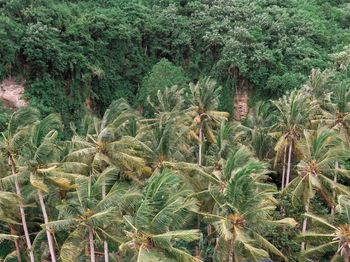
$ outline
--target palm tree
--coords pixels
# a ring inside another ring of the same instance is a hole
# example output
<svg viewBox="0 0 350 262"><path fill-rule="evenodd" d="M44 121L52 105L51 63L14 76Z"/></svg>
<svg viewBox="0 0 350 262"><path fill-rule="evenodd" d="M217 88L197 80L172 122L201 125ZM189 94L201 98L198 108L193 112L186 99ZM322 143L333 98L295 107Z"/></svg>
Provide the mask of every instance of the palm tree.
<svg viewBox="0 0 350 262"><path fill-rule="evenodd" d="M136 174L151 173L142 157L145 146L135 137L124 135L123 131L128 121L133 120L136 116L134 112L124 99L120 99L113 101L101 120L94 118L88 122L93 124L94 128L85 128L86 132L86 137L82 137L76 134L72 140L72 144L77 148L67 155L64 160L70 162L82 162L93 167L93 173L103 171L109 164L117 167L135 181L142 185L143 183ZM105 261L108 262L108 244L105 240L104 245ZM106 189L105 184L102 184L102 197L106 196Z"/></svg>
<svg viewBox="0 0 350 262"><path fill-rule="evenodd" d="M94 118L93 122L95 130L93 134L88 134L84 137L77 135L72 138L72 145L76 148L66 156L64 161L71 162L81 162L90 165L98 171L102 166L113 165L117 167L138 183L143 184L143 182L134 174L136 173L141 174L149 171L142 156L143 144L135 138L130 136L123 136L122 129L126 121L135 115L124 100L118 100L113 102L109 108L105 113L102 120Z"/></svg>
<svg viewBox="0 0 350 262"><path fill-rule="evenodd" d="M292 199L292 203L300 202L304 205L305 212L309 212L310 202L311 199L314 195L315 190L325 202L331 206L333 205L333 191L342 194L350 194L346 187L335 182L330 177L334 172L334 165L336 160L343 159L348 157L348 153L343 150L336 150L341 141L334 132L326 128L320 128L312 134L308 131L304 131L304 139L299 144L302 155L302 159L297 166L298 176L283 190L282 195L286 191L291 191ZM302 233L306 232L307 222L307 217L305 217L303 222ZM303 241L300 249L304 250L305 244ZM344 171L346 170L339 170L339 172Z"/></svg>
<svg viewBox="0 0 350 262"><path fill-rule="evenodd" d="M330 94L330 98L327 103L324 103L320 108L322 114L319 120L318 118L317 121L320 121L324 124L329 128L340 134L343 139L347 144L347 146L350 146L350 139L349 135L350 129L350 89L348 85L342 83L335 87L333 92ZM340 161L336 160L335 165L335 171L336 173L339 166L339 162ZM332 206L331 210L331 214L334 214L335 206ZM337 175L335 172L334 178L334 182L337 182Z"/></svg>
<svg viewBox="0 0 350 262"><path fill-rule="evenodd" d="M17 233L15 229L15 225L20 225L20 224L17 220L17 213L19 213L14 210L14 207L16 207L20 206L21 199L19 199L18 195L14 193L10 192L0 191L0 221L7 224L9 228L10 234L0 234L0 241L1 241L5 239L14 241L15 246L16 250L17 260L20 262L22 261L21 256L20 246L19 246Z"/></svg>
<svg viewBox="0 0 350 262"><path fill-rule="evenodd" d="M183 97L184 90L175 87L169 88L165 88L162 92L158 89L157 98L154 102L148 96L149 103L155 111L155 118L143 120L140 128L137 132L136 138L141 141L145 141L145 148L149 154L147 158L153 168L162 168L163 161L171 161L175 158L178 160L185 160L189 149L189 147L184 138L190 131L186 124L187 119L184 115L184 105L185 101Z"/></svg>
<svg viewBox="0 0 350 262"><path fill-rule="evenodd" d="M317 233L313 232L305 232L300 236L305 239L315 240L319 240L321 239L327 243L315 246L316 247L308 248L303 252L302 251L301 257L305 257L312 254L317 253L322 253L326 251L328 247L332 247L337 250L334 258L339 254L344 257L344 262L349 262L350 250L350 211L349 209L350 199L348 196L339 196L339 203L337 207L338 211L345 214L348 222L344 224L334 225L323 218L314 215L310 213L303 214L304 216L311 219L327 229L328 232L324 233L324 232Z"/></svg>
<svg viewBox="0 0 350 262"><path fill-rule="evenodd" d="M320 114L310 122L318 124L320 123L339 133L343 139L350 147L350 139L348 133L350 131L349 114L348 112L350 108L349 104L350 100L350 95L349 86L342 82L337 84L333 79L333 75L326 70L322 72L319 69L315 70L313 69L308 82L308 86L317 100L318 102L318 109ZM334 182L337 182L337 170L339 166L339 161L336 159L335 166ZM334 216L335 206L331 206L331 214Z"/></svg>
<svg viewBox="0 0 350 262"><path fill-rule="evenodd" d="M195 84L191 83L190 86L190 95L189 99L191 106L186 110L188 115L194 121L191 125L193 129L199 128L197 137L197 131L194 135L199 142L198 157L198 165L202 165L202 145L204 137L212 143L216 143L215 136L213 132L213 125L218 125L220 122L220 120L228 118L229 114L226 112L221 112L217 110L219 99L220 92L221 88L216 88L216 81L208 77L200 80Z"/></svg>
<svg viewBox="0 0 350 262"><path fill-rule="evenodd" d="M68 177L64 177L62 173L58 173L52 165L56 163L59 158L59 154L58 149L55 143L57 138L57 131L61 128L62 124L58 115L56 114L51 114L42 120L35 123L32 126L29 130L29 140L23 147L19 155L19 165L18 172L23 175L30 174L29 179L31 184L36 188L45 223L49 222L45 204L44 201L42 191L49 193L49 188L46 184L54 184L54 185L65 189L69 189L72 187L71 182ZM52 261L56 261L55 250L52 236L48 227L46 231L51 258Z"/></svg>
<svg viewBox="0 0 350 262"><path fill-rule="evenodd" d="M16 167L15 158L20 150L22 146L25 142L28 134L28 130L29 126L39 119L40 115L39 111L37 109L30 107L22 107L12 114L10 118L8 123L6 132L2 133L3 139L0 143L1 150L5 154L8 159L8 163L11 167L11 175L5 178L1 179L2 183L10 182L14 182L16 190L17 195L22 198L19 182L21 178L16 172ZM34 262L34 256L28 230L24 209L22 205L20 205L20 209L22 224L28 249L31 262Z"/></svg>
<svg viewBox="0 0 350 262"><path fill-rule="evenodd" d="M213 162L217 164L220 163L223 159L227 159L228 157L234 149L242 144L245 137L246 127L242 126L239 121L227 122L224 118L220 124L217 131L216 138L217 143L212 145L213 146L207 150L210 151L214 151L212 163Z"/></svg>
<svg viewBox="0 0 350 262"><path fill-rule="evenodd" d="M162 173L152 175L143 191L143 197L138 208L134 216L125 215L123 218L125 237L124 243L120 246L120 250L124 252L128 251L134 253L137 261L200 261L183 250L174 246L176 242L180 241L189 242L200 238L199 230L181 230L192 216L192 212L197 210L196 201L190 197L191 191L188 187L184 185L179 176L175 175L168 170L163 170Z"/></svg>
<svg viewBox="0 0 350 262"><path fill-rule="evenodd" d="M298 142L302 136L302 130L308 127L311 116L315 113L316 101L310 101L309 96L303 89L300 90L295 90L276 101L272 101L273 104L276 110L276 123L271 128L270 135L278 140L275 145L276 156L275 163L280 158L283 152L285 159L287 154L287 147L288 149L288 160L286 171L286 178L281 180L286 182L282 184L282 188L286 187L290 181L291 159L292 161L293 148L298 149ZM285 166L285 160L283 166Z"/></svg>
<svg viewBox="0 0 350 262"><path fill-rule="evenodd" d="M212 214L201 213L216 229L219 236L214 253L214 261L245 261L249 259L256 261L263 258L270 258L267 250L281 257L285 260L288 260L282 253L260 234L258 228L265 224L279 224L296 225L295 220L287 218L277 221L272 221L268 213L276 208L273 196L276 192L275 186L265 183L267 169L264 163L256 161L245 147L243 147L234 151L226 161L224 168L220 174L216 174L217 181L210 184L209 189L210 194L215 202Z"/></svg>
<svg viewBox="0 0 350 262"><path fill-rule="evenodd" d="M94 236L99 237L100 233L114 241L121 242L112 234L108 234L106 227L111 224L121 221L121 215L124 211L133 206L141 200L141 193L125 184L119 183L113 186L109 193L100 201L94 193L94 185L91 184L91 178L87 177L79 177L76 181L78 185L75 192L68 193L66 198L61 205L57 206L59 213L59 220L46 223L41 227L49 228L53 230L69 230L69 235L63 244L61 248L60 256L63 261L76 261L80 256L84 246L83 244L88 238L90 249L91 262L95 262ZM101 186L100 184L95 186Z"/></svg>
<svg viewBox="0 0 350 262"><path fill-rule="evenodd" d="M272 142L272 138L268 135L270 127L273 122L273 111L270 103L264 102L258 102L256 106L252 109L252 114L249 114L243 124L246 137L245 140L249 142L247 144L258 158L260 160L267 160L271 152ZM283 165L282 184L283 186L284 182L283 181L285 173L285 165Z"/></svg>

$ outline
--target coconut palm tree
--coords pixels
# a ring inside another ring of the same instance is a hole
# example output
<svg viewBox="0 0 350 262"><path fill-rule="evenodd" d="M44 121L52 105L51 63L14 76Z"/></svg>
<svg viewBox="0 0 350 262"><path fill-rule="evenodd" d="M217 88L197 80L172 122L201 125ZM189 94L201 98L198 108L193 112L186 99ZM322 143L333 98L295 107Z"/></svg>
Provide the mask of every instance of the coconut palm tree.
<svg viewBox="0 0 350 262"><path fill-rule="evenodd" d="M260 160L267 160L271 152L272 143L272 139L268 134L271 126L274 120L273 117L273 110L271 104L266 102L258 102L252 111L252 114L249 114L246 119L243 123L245 134L245 141L247 141L246 145L249 146L258 158ZM285 165L283 165L282 184L283 186L284 182L283 182L285 171Z"/></svg>
<svg viewBox="0 0 350 262"><path fill-rule="evenodd" d="M215 202L214 208L212 214L202 213L206 220L214 226L218 234L218 238L214 253L214 261L245 261L251 259L254 261L265 258L270 258L267 250L287 260L283 254L259 233L259 229L264 223L269 224L281 224L296 225L295 220L287 218L279 221L273 221L269 215L269 211L274 210L276 202L273 197L276 192L276 188L271 184L265 183L267 170L265 164L254 159L251 152L244 147L234 151L227 160L221 174L215 174L217 181L213 182L209 185L209 192Z"/></svg>
<svg viewBox="0 0 350 262"><path fill-rule="evenodd" d="M94 118L93 122L94 126L94 133L83 137L77 135L72 138L72 144L74 148L65 158L64 161L69 162L81 162L91 166L99 172L100 168L107 165L113 165L117 167L130 177L142 185L144 183L135 175L149 172L149 168L146 167L144 159L141 157L142 155L143 144L134 137L128 136L124 136L122 132L123 127L130 117L134 117L135 115L131 110L128 104L123 100L118 100L113 102L101 120Z"/></svg>
<svg viewBox="0 0 350 262"><path fill-rule="evenodd" d="M150 169L146 165L143 155L144 149L148 148L136 138L131 136L124 135L125 127L129 121L133 121L136 116L134 112L124 99L120 99L113 102L106 111L102 119L94 118L87 121L88 123L93 124L93 128L89 127L84 128L87 137L80 136L76 133L72 140L72 144L76 148L66 156L64 161L73 162L81 162L93 167L92 173L98 173L104 170L109 164L117 167L124 173L137 182L142 185L143 183L137 175L141 175L146 173L150 173ZM108 244L105 240L104 245L105 261L108 262ZM104 183L102 183L102 197L106 196L106 188Z"/></svg>
<svg viewBox="0 0 350 262"><path fill-rule="evenodd" d="M46 223L41 226L53 230L68 230L69 235L63 244L60 251L60 258L64 261L76 261L83 251L84 243L88 240L90 248L90 252L91 262L95 261L94 237L100 238L99 233L114 241L121 242L112 234L108 234L108 226L121 220L122 213L140 201L141 197L141 193L125 184L119 183L115 184L106 196L102 199L94 193L94 186L101 187L101 185L91 185L91 177L80 177L76 180L78 185L75 192L68 192L65 200L57 208L59 211L59 220Z"/></svg>
<svg viewBox="0 0 350 262"><path fill-rule="evenodd" d="M29 128L29 134L27 143L23 146L18 159L18 173L24 176L29 174L30 183L36 188L45 223L49 222L48 216L42 192L49 193L49 189L48 184L68 190L75 186L71 185L74 180L67 174L61 173L56 170L55 165L59 159L60 154L58 148L55 144L57 140L57 130L60 130L62 125L60 118L57 114L51 114L42 120L35 123ZM52 236L47 227L46 232L51 258L52 261L56 261L55 250Z"/></svg>
<svg viewBox="0 0 350 262"><path fill-rule="evenodd" d="M190 107L186 110L188 115L193 121L191 124L191 128L199 131L194 134L199 143L198 156L198 164L202 166L202 144L205 138L212 143L216 143L215 136L213 132L213 126L218 125L222 119L228 118L229 114L226 112L217 111L219 99L220 92L221 88L216 88L216 81L209 77L199 80L196 84L190 83L190 93L189 97Z"/></svg>
<svg viewBox="0 0 350 262"><path fill-rule="evenodd" d="M182 182L180 177L167 170L163 170L162 173L156 173L152 175L143 191L143 196L134 216L127 215L123 217L124 230L126 239L119 249L123 252L130 252L135 254L135 260L140 261L201 261L180 248L174 247L177 241L190 242L200 238L199 230L183 230L187 222L192 216L192 212L197 210L196 201L189 195L193 192Z"/></svg>
<svg viewBox="0 0 350 262"><path fill-rule="evenodd" d="M349 135L350 127L350 117L349 113L350 105L350 92L349 85L343 82L337 83L329 81L332 79L332 75L326 71L322 72L319 70L313 70L309 80L309 85L311 88L312 92L316 97L318 101L318 107L320 114L311 122L318 124L320 123L340 134L341 136L348 146L350 146L350 139ZM336 159L335 166L334 182L337 182L337 175L336 173L339 166L339 161ZM331 210L331 214L334 214L335 206L332 206Z"/></svg>
<svg viewBox="0 0 350 262"><path fill-rule="evenodd" d="M336 87L332 93L329 93L329 97L327 103L323 103L320 107L321 114L319 118L313 121L315 122L319 122L324 125L338 133L343 139L347 146L350 146L350 139L349 135L350 127L350 116L349 112L350 106L350 89L346 84L342 83ZM336 160L335 165L335 172L333 180L337 183L337 171L339 167L339 162L340 161ZM335 209L335 205L331 207L331 214L334 215Z"/></svg>
<svg viewBox="0 0 350 262"><path fill-rule="evenodd" d="M339 254L344 258L344 262L349 262L350 252L350 210L349 208L350 200L349 196L339 196L339 203L337 207L337 212L345 214L347 222L343 224L337 224L335 225L325 219L307 212L304 216L311 219L316 222L327 230L326 232L304 232L301 236L302 238L312 240L316 240L319 242L321 238L325 243L321 245L319 244L316 246L307 248L304 252L301 253L301 257L304 257L319 253L323 253L328 250L329 247L333 247L336 252L334 257L332 260ZM316 227L320 229L320 226Z"/></svg>
<svg viewBox="0 0 350 262"><path fill-rule="evenodd" d="M10 192L0 191L0 221L8 225L9 230L10 234L0 234L0 242L4 240L4 239L13 241L16 249L15 252L18 261L20 262L22 261L21 257L21 253L20 246L18 240L18 234L15 228L16 225L20 225L17 218L18 212L15 211L15 208L19 208L21 200L17 194ZM9 254L12 255L12 253Z"/></svg>
<svg viewBox="0 0 350 262"><path fill-rule="evenodd" d="M321 116L315 121L321 122L331 129L339 132L349 146L350 144L350 139L349 135L350 129L350 86L345 83L341 83L335 87L330 94L330 98L328 99L328 103L323 104L320 108L321 112Z"/></svg>
<svg viewBox="0 0 350 262"><path fill-rule="evenodd" d="M152 100L148 97L149 102L155 113L155 117L152 119L147 119L143 121L141 126L137 133L136 138L145 143L145 148L149 154L147 159L153 169L162 168L163 161L173 161L175 158L180 161L186 159L186 157L190 151L190 147L184 137L189 134L190 130L186 125L187 119L184 113L184 107L185 101L183 97L184 90L174 86L171 88L165 88L162 92L158 89L157 98Z"/></svg>
<svg viewBox="0 0 350 262"><path fill-rule="evenodd" d="M276 101L271 101L275 108L275 123L271 128L270 135L276 139L275 149L276 153L275 162L280 159L282 154L284 155L284 160L286 157L288 148L288 159L286 171L286 179L281 178L286 182L281 187L283 188L288 185L290 178L291 164L293 149L298 150L298 143L303 134L303 130L308 127L310 119L315 113L316 105L316 101L310 101L310 95L302 89L300 90L295 90ZM284 164L285 167L285 160Z"/></svg>
<svg viewBox="0 0 350 262"><path fill-rule="evenodd" d="M217 130L216 139L216 144L211 145L211 147L207 150L214 156L208 156L208 158L213 158L207 162L211 162L215 164L220 163L223 159L227 159L228 157L234 149L242 144L245 138L247 129L243 126L237 121L231 122L227 122L224 118L220 124Z"/></svg>
<svg viewBox="0 0 350 262"><path fill-rule="evenodd" d="M299 144L302 155L302 159L297 166L298 175L284 190L282 194L287 191L292 195L292 203L296 203L298 200L304 206L305 212L309 212L311 198L314 198L314 191L330 206L334 205L333 192L344 194L350 194L346 187L338 183L334 182L331 176L334 174L335 160L346 159L348 156L348 152L343 150L338 150L337 146L341 143L341 139L332 131L323 127L312 133L304 130L304 137ZM302 227L302 233L306 232L307 224L307 218L305 216ZM304 250L305 244L303 241L300 249ZM339 172L348 172L345 170L339 170Z"/></svg>
<svg viewBox="0 0 350 262"><path fill-rule="evenodd" d="M2 183L6 183L10 182L15 184L16 192L19 197L22 197L19 182L21 178L16 171L16 158L18 153L21 149L27 138L29 126L38 120L40 116L39 110L31 107L22 107L15 112L10 116L6 131L2 135L3 138L0 142L0 148L7 158L9 166L11 166L11 175L1 179ZM31 262L34 262L34 256L28 230L24 209L22 205L19 206L20 209L22 224L25 236L27 246L29 251L29 255Z"/></svg>

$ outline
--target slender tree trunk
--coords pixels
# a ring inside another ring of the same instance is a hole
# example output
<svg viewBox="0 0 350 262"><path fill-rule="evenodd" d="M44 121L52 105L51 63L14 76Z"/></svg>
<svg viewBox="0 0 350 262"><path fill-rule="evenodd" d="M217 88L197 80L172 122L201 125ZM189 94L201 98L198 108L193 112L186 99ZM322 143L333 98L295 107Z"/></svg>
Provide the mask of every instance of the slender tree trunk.
<svg viewBox="0 0 350 262"><path fill-rule="evenodd" d="M349 249L348 245L345 245L344 248L343 257L344 255L344 262L349 262Z"/></svg>
<svg viewBox="0 0 350 262"><path fill-rule="evenodd" d="M95 262L95 258L94 243L93 234L93 230L89 225L89 234L90 250L91 262Z"/></svg>
<svg viewBox="0 0 350 262"><path fill-rule="evenodd" d="M202 163L202 121L200 122L199 137L199 141L200 139L199 146L198 162L198 164L200 167Z"/></svg>
<svg viewBox="0 0 350 262"><path fill-rule="evenodd" d="M338 167L339 163L338 165L338 160L336 160L335 167L334 183L337 183L337 175ZM331 208L331 215L334 215L335 213L335 203ZM333 191L333 198L334 200L336 196L336 192L334 191Z"/></svg>
<svg viewBox="0 0 350 262"><path fill-rule="evenodd" d="M29 250L30 261L32 262L36 261L34 259L34 254L33 254L31 242L29 236L28 228L26 222L25 214L24 209L22 205L20 205L20 209L22 224L25 236L27 246ZM19 185L17 180L17 178L15 182L16 192L19 197L22 197ZM11 165L12 173L12 175L15 175L15 168L13 160L9 156L9 161Z"/></svg>
<svg viewBox="0 0 350 262"><path fill-rule="evenodd" d="M109 262L108 245L108 244L107 240L104 240L104 252L105 262ZM102 190L102 198L103 200L106 196L106 189L105 180L103 181Z"/></svg>
<svg viewBox="0 0 350 262"><path fill-rule="evenodd" d="M18 262L19 262L23 261L21 259L21 253L17 237L15 240L14 238L14 242L16 250L17 258ZM12 224L8 225L10 226L10 229L11 235L15 235L17 236L18 234L13 225Z"/></svg>
<svg viewBox="0 0 350 262"><path fill-rule="evenodd" d="M307 218L305 217L303 222L302 229L302 233L305 233L306 232L307 224ZM306 202L305 209L306 214L309 210L310 197L309 196ZM301 245L301 251L304 251L305 247L305 242L302 242Z"/></svg>
<svg viewBox="0 0 350 262"><path fill-rule="evenodd" d="M230 242L230 249L229 258L229 262L235 262L234 253L234 238L232 238Z"/></svg>
<svg viewBox="0 0 350 262"><path fill-rule="evenodd" d="M199 245L198 242L195 247L195 256L198 257L200 256L200 252ZM199 215L197 215L197 225L195 229L200 229L200 226L201 220Z"/></svg>
<svg viewBox="0 0 350 262"><path fill-rule="evenodd" d="M285 181L286 165L286 158L287 150L287 146L284 146L284 152L283 165L282 180L281 190L283 190L285 186Z"/></svg>
<svg viewBox="0 0 350 262"><path fill-rule="evenodd" d="M46 231L49 247L50 252L51 256L51 260L52 262L56 262L55 252L54 250L53 239L48 227L45 228ZM44 220L45 224L49 222L46 210L45 205L43 198L42 193L40 189L38 189L38 194L42 211L44 218Z"/></svg>
<svg viewBox="0 0 350 262"><path fill-rule="evenodd" d="M292 154L293 142L291 139L289 146L288 164L287 168L287 172L285 184L285 187L289 184L290 178L291 161Z"/></svg>
<svg viewBox="0 0 350 262"><path fill-rule="evenodd" d="M288 145L284 146L284 150L283 163L282 182L281 189L282 191L285 187L286 181L286 160L287 150L287 146ZM283 206L281 206L281 211L283 215L285 215L285 211ZM283 229L283 233L287 232L286 231L286 227L284 224Z"/></svg>

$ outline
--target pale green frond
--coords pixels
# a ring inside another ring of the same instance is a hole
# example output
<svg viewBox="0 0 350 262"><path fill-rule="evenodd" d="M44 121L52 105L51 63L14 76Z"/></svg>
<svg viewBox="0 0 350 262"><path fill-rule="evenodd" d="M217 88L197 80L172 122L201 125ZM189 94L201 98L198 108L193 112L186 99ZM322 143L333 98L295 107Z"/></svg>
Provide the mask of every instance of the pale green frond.
<svg viewBox="0 0 350 262"><path fill-rule="evenodd" d="M213 257L213 261L216 262L229 261L229 257L231 248L230 243L232 241L226 241L223 237L219 237L218 240L218 241L215 247Z"/></svg>
<svg viewBox="0 0 350 262"><path fill-rule="evenodd" d="M87 175L89 171L89 167L87 164L80 162L64 162L60 163L58 168L64 171L64 172L71 173L86 175Z"/></svg>
<svg viewBox="0 0 350 262"><path fill-rule="evenodd" d="M41 229L43 230L39 231L37 235L36 235L34 240L32 244L32 249L34 253L35 258L39 261L42 254L41 254L43 250L41 249L46 248L47 244L46 230L45 229ZM43 246L44 244L44 248Z"/></svg>
<svg viewBox="0 0 350 262"><path fill-rule="evenodd" d="M227 219L223 219L212 223L216 229L219 235L220 236L224 238L227 241L233 238L234 236L230 230L231 230L231 225L230 221L226 220Z"/></svg>
<svg viewBox="0 0 350 262"><path fill-rule="evenodd" d="M175 262L175 260L173 260L162 253L155 251L157 250L142 248L144 247L140 247L138 251L137 258L137 262L167 262L167 261L171 262Z"/></svg>
<svg viewBox="0 0 350 262"><path fill-rule="evenodd" d="M7 134L8 132L8 137L12 137L12 136L19 128L27 126L32 124L39 120L40 116L40 113L38 109L33 107L27 106L25 106L20 108L11 115L9 120Z"/></svg>
<svg viewBox="0 0 350 262"><path fill-rule="evenodd" d="M252 261L259 262L261 258L262 260L263 258L268 259L269 257L268 253L264 250L259 248L254 247L246 242L242 242L245 249L248 251L249 255L250 258L254 260Z"/></svg>
<svg viewBox="0 0 350 262"><path fill-rule="evenodd" d="M34 187L43 191L47 193L49 192L49 188L47 186L44 182L44 179L36 174L32 173L30 175L30 182Z"/></svg>
<svg viewBox="0 0 350 262"><path fill-rule="evenodd" d="M97 227L97 229L101 231L104 235L108 237L108 239L110 239L119 244L125 243L122 241L125 239L120 239L114 236L113 236L104 230L100 227Z"/></svg>
<svg viewBox="0 0 350 262"><path fill-rule="evenodd" d="M17 238L19 237L15 235L5 234L0 234L0 242L5 241L3 240L8 240L12 241L16 239Z"/></svg>
<svg viewBox="0 0 350 262"><path fill-rule="evenodd" d="M317 246L318 247L309 248L302 252L300 256L302 257L302 258L312 254L320 252L321 253L325 252L326 251L332 246L337 244L339 242L337 241L331 241L333 242L328 242L328 243Z"/></svg>
<svg viewBox="0 0 350 262"><path fill-rule="evenodd" d="M200 262L203 261L199 259L194 257L188 253L183 250L176 248L172 247L168 250L176 259L176 261L183 262Z"/></svg>
<svg viewBox="0 0 350 262"><path fill-rule="evenodd" d="M1 191L0 192L0 203L5 200L6 201L10 202L15 203L19 201L20 201L20 197L16 194L11 192Z"/></svg>
<svg viewBox="0 0 350 262"><path fill-rule="evenodd" d="M118 207L119 210L122 211L130 207L134 206L141 201L142 197L141 191L140 193L139 190L130 188L127 192L122 192L114 190L107 194L107 196L98 203L94 209L94 210L99 211L114 207Z"/></svg>
<svg viewBox="0 0 350 262"><path fill-rule="evenodd" d="M264 220L264 223L267 223L279 225L285 225L294 227L295 226L299 224L292 218L284 218L280 220Z"/></svg>
<svg viewBox="0 0 350 262"><path fill-rule="evenodd" d="M21 174L17 173L16 174L7 176L0 179L1 186L5 189L11 188L11 186L13 186L16 181L19 181L23 179L23 176Z"/></svg>
<svg viewBox="0 0 350 262"><path fill-rule="evenodd" d="M63 177L51 176L50 176L46 178L48 180L58 187L62 189L68 190L71 189L76 188L77 186L76 184L72 184L71 180Z"/></svg>
<svg viewBox="0 0 350 262"><path fill-rule="evenodd" d="M331 224L326 221L326 220L322 218L309 213L304 213L303 216L309 218L310 218L318 222L335 230L337 230L337 228Z"/></svg>
<svg viewBox="0 0 350 262"><path fill-rule="evenodd" d="M98 187L102 187L103 185L108 186L110 186L114 184L118 177L119 173L119 169L113 166L110 166L105 169L104 169L102 173L98 173L98 177L95 183L96 186Z"/></svg>
<svg viewBox="0 0 350 262"><path fill-rule="evenodd" d="M63 244L60 251L60 256L62 260L62 262L77 262L80 255L84 248L84 243L86 240L86 235L83 230L79 227L74 231L70 234Z"/></svg>
<svg viewBox="0 0 350 262"><path fill-rule="evenodd" d="M60 230L66 230L74 227L78 225L79 224L79 220L74 218L72 218L68 219L58 220L46 223L47 224L42 224L41 227L45 229L45 228L49 228L51 230L55 230L53 231Z"/></svg>
<svg viewBox="0 0 350 262"><path fill-rule="evenodd" d="M94 227L101 226L99 227L110 224L114 217L117 217L118 213L117 211L112 208L94 214L88 218L88 223Z"/></svg>
<svg viewBox="0 0 350 262"><path fill-rule="evenodd" d="M310 239L319 240L321 238L332 238L336 237L336 234L332 233L332 234L321 233L309 232L304 232L306 233L302 233L298 236L301 238Z"/></svg>
<svg viewBox="0 0 350 262"><path fill-rule="evenodd" d="M157 239L172 240L179 241L177 240L182 240L188 242L196 240L200 238L200 233L198 229L195 229L191 230L184 230L170 231L166 233L154 235L152 238Z"/></svg>
<svg viewBox="0 0 350 262"><path fill-rule="evenodd" d="M65 157L64 161L73 162L82 162L86 164L89 164L91 160L96 153L96 149L93 147L89 147L91 148L87 148L79 149L70 153Z"/></svg>
<svg viewBox="0 0 350 262"><path fill-rule="evenodd" d="M253 232L254 238L262 247L279 256L285 260L286 261L288 261L287 257L286 257L273 245L267 240L259 234L255 232Z"/></svg>

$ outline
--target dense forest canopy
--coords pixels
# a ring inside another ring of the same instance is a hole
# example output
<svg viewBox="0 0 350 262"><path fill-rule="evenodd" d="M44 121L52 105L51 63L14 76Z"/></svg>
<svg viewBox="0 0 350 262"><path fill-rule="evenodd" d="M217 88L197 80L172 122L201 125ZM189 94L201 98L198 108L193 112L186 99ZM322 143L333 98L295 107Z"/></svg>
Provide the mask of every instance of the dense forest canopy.
<svg viewBox="0 0 350 262"><path fill-rule="evenodd" d="M344 0L179 0L88 0L84 1L32 0L0 0L0 80L15 79L24 85L24 96L29 105L16 109L0 106L0 261L86 261L151 262L174 261L192 262L303 261L350 261L350 4ZM247 111L241 110L238 100L246 96Z"/></svg>
<svg viewBox="0 0 350 262"><path fill-rule="evenodd" d="M308 1L294 0L239 0L225 1L213 0L193 1L189 0L175 1L86 1L26 0L4 1L0 2L0 80L13 75L19 80L26 79L26 98L45 115L54 112L60 113L67 128L72 121L80 119L86 112L86 103L100 116L113 100L123 98L136 107L141 105L147 92L153 92L149 85L158 84L155 89L174 84L183 86L189 82L194 82L204 75L210 75L223 87L220 98L220 109L233 113L233 98L237 89L245 88L254 91L250 101L278 97L288 90L301 87L313 68L325 69L330 61L329 54L340 52L350 41L349 23L350 17L350 7L346 0L329 1L319 0ZM161 70L172 70L177 77L162 80ZM171 64L164 63L161 59L167 59Z"/></svg>

